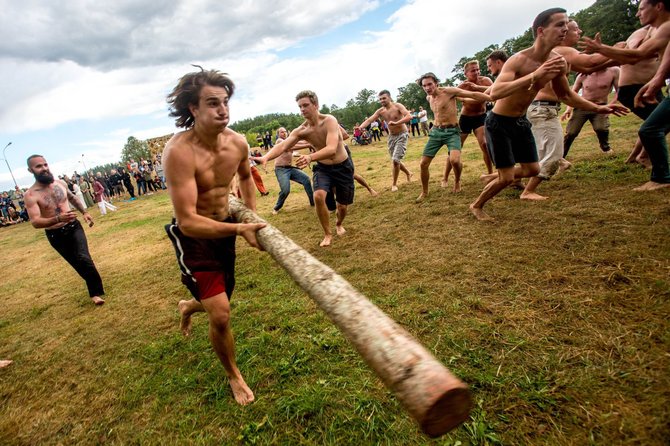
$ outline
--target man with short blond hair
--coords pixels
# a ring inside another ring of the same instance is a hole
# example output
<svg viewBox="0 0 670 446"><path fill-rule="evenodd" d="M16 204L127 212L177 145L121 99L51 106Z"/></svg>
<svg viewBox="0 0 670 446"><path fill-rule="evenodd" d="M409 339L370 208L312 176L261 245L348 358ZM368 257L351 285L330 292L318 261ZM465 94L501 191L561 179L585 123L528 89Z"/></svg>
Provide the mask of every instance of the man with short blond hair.
<svg viewBox="0 0 670 446"><path fill-rule="evenodd" d="M484 122L486 115L486 106L487 102L470 99L463 99L461 112L459 122L461 145L462 147L470 133L474 134L480 148L485 166L489 174L493 172L493 166L488 151L485 138L484 126ZM468 61L464 66L464 72L466 80L459 85L458 88L471 91L485 92L493 83L490 78L480 75L480 66L477 60ZM447 186L451 165L448 158L445 168L442 186Z"/></svg>
<svg viewBox="0 0 670 446"><path fill-rule="evenodd" d="M334 189L336 205L336 232L339 237L346 233L343 223L347 213L347 206L353 203L354 195L354 166L349 152L344 143L340 126L336 118L331 115L319 113L318 98L314 92L309 90L303 90L296 95L296 102L305 121L297 128L282 142L274 146L271 150L258 160L264 164L285 152L291 150L303 139L306 143L298 145L299 149L312 147L315 151L299 157L296 164L298 168L303 168L316 161L313 167L313 179L314 199L318 218L324 232L324 239L319 243L321 247L331 246L332 240L332 232L330 228L329 211L326 202L327 194Z"/></svg>

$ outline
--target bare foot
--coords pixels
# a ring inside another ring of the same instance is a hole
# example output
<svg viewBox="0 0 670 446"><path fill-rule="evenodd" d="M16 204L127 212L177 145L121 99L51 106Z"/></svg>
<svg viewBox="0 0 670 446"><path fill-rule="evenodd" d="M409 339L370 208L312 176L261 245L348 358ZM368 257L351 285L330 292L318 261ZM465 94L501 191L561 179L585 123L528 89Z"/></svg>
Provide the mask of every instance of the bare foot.
<svg viewBox="0 0 670 446"><path fill-rule="evenodd" d="M277 210L273 209L272 211L272 215L277 215L279 212L279 210Z"/></svg>
<svg viewBox="0 0 670 446"><path fill-rule="evenodd" d="M411 182L412 180L413 174L411 173L407 174L406 173L407 181L407 182Z"/></svg>
<svg viewBox="0 0 670 446"><path fill-rule="evenodd" d="M336 232L338 236L341 236L345 234L346 232L345 228L341 225L336 225Z"/></svg>
<svg viewBox="0 0 670 446"><path fill-rule="evenodd" d="M520 197L520 199L525 200L539 201L548 199L548 197L542 196L536 193L531 192L529 193L522 193Z"/></svg>
<svg viewBox="0 0 670 446"><path fill-rule="evenodd" d="M372 188L371 187L369 191L371 196L375 197L379 195L379 193Z"/></svg>
<svg viewBox="0 0 670 446"><path fill-rule="evenodd" d="M93 303L97 306L103 305L105 302L103 299L97 296L94 296L90 299L92 299Z"/></svg>
<svg viewBox="0 0 670 446"><path fill-rule="evenodd" d="M440 186L443 188L447 188L448 186L448 180L442 180Z"/></svg>
<svg viewBox="0 0 670 446"><path fill-rule="evenodd" d="M456 182L454 185L453 191L454 193L458 193L461 192L461 184L460 182Z"/></svg>
<svg viewBox="0 0 670 446"><path fill-rule="evenodd" d="M428 195L423 193L423 192L415 199L415 203L420 203L424 201L427 196Z"/></svg>
<svg viewBox="0 0 670 446"><path fill-rule="evenodd" d="M332 235L328 234L330 235L326 235L322 241L319 246L322 247L327 247L331 245L332 237Z"/></svg>
<svg viewBox="0 0 670 446"><path fill-rule="evenodd" d="M3 368L8 366L12 364L14 362L11 360L0 360L0 368Z"/></svg>
<svg viewBox="0 0 670 446"><path fill-rule="evenodd" d="M482 221L494 221L494 218L485 213L482 208L480 208L474 207L474 204L470 204L469 208L470 210L477 220Z"/></svg>
<svg viewBox="0 0 670 446"><path fill-rule="evenodd" d="M181 315L180 328L184 336L186 337L190 336L192 328L192 321L191 317L192 313L187 312L187 307L190 301L185 300L181 300L178 304L178 309Z"/></svg>
<svg viewBox="0 0 670 446"><path fill-rule="evenodd" d="M480 181L485 185L486 185L495 180L498 176L497 172L493 174L482 174L480 177Z"/></svg>
<svg viewBox="0 0 670 446"><path fill-rule="evenodd" d="M633 189L635 191L652 191L666 188L670 187L670 183L658 183L653 181L649 181L644 184L643 185Z"/></svg>
<svg viewBox="0 0 670 446"><path fill-rule="evenodd" d="M238 378L229 378L229 382L235 399L238 404L242 405L246 405L254 401L255 398L253 393L242 378L240 377Z"/></svg>
<svg viewBox="0 0 670 446"><path fill-rule="evenodd" d="M395 185L394 185L391 187L391 191L394 192L398 191L398 187Z"/></svg>
<svg viewBox="0 0 670 446"><path fill-rule="evenodd" d="M572 168L572 164L568 161L563 158L562 157L559 161L559 167L558 172L559 174L564 172Z"/></svg>

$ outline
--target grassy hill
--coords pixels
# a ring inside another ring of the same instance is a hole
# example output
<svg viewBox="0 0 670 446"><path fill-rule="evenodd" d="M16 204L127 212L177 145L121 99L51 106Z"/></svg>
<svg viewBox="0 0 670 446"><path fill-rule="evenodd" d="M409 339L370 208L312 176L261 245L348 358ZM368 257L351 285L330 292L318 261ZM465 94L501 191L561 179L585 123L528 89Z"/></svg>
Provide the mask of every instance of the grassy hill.
<svg viewBox="0 0 670 446"><path fill-rule="evenodd" d="M91 251L106 286L107 302L102 308L91 305L83 282L48 244L43 233L26 224L0 230L1 259L0 359L14 359L14 364L0 371L0 443L5 444L387 444L664 444L670 436L670 196L668 190L641 194L631 190L648 179L648 171L622 163L634 140L638 118L614 119L611 138L615 156L600 154L594 134L587 125L571 150L574 168L540 187L550 199L542 203L521 202L518 191L506 190L486 207L495 223L477 223L467 208L483 188L478 179L484 168L474 137L465 143L463 193L455 194L439 187L446 151L440 152L432 166L431 195L423 204L413 203L420 191L418 162L425 138L410 139L407 162L416 180L390 193L390 166L384 142L352 149L357 169L381 194L375 198L359 187L345 224L348 233L327 249L317 247L322 235L314 212L296 183L280 215L270 215L279 189L271 169L263 177L272 194L258 198L259 214L341 275L411 333L471 387L476 405L469 422L439 440L427 440L345 339L313 303L268 256L238 243L237 286L232 302L238 363L258 401L245 408L234 403L222 369L209 344L205 316L195 316L193 337L184 339L178 329L177 301L187 297L170 244L162 228L172 215L166 192L119 205L120 211L103 216L92 210L97 225L87 231Z"/></svg>

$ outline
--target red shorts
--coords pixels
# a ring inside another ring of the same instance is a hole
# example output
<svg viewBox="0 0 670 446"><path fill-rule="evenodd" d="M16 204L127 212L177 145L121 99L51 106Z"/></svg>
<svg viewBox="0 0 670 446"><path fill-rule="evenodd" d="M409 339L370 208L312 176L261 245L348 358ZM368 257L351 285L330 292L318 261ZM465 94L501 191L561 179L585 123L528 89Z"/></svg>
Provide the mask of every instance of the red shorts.
<svg viewBox="0 0 670 446"><path fill-rule="evenodd" d="M164 227L174 247L181 272L181 281L189 290L195 299L199 301L225 292L229 300L232 296L235 284L234 268L235 264L235 236L216 239L199 239L186 236L180 230L174 222Z"/></svg>

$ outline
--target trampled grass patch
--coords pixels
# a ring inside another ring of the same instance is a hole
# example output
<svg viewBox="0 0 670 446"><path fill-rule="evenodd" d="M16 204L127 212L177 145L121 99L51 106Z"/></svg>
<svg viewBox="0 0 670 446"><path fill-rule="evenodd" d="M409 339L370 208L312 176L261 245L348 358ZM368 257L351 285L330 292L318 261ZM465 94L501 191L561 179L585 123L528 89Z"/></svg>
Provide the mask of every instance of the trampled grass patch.
<svg viewBox="0 0 670 446"><path fill-rule="evenodd" d="M165 192L119 204L119 211L103 217L93 210L97 225L86 230L91 250L105 284L108 302L99 309L89 303L83 281L51 248L41 232L25 224L0 230L1 260L0 357L16 361L0 372L0 443L5 444L459 444L664 444L670 435L670 322L670 196L665 192L639 194L631 190L649 177L646 170L622 163L636 136L637 117L614 120L611 141L615 156L600 154L595 136L587 125L570 152L574 168L540 187L551 199L541 203L521 202L518 191L506 190L487 207L496 220L492 225L477 223L466 208L483 189L478 177L485 170L477 143L470 137L464 148L463 193L455 194L439 185L446 155L440 152L431 168L431 196L422 204L413 203L419 192L419 159L425 138L411 138L406 163L416 176L409 185L401 178L399 192L390 193L390 167L385 142L351 147L357 169L381 195L375 198L359 187L345 224L348 232L328 249L319 248L320 226L302 190L296 185L279 215L270 215L279 190L271 170L263 176L271 195L258 198L259 214L336 271L418 339L472 389L475 406L468 422L439 440L427 440L342 335L270 257L238 242L237 287L231 302L239 365L258 400L245 408L234 403L223 370L210 347L205 316L195 315L193 336L182 338L175 304L187 296L163 225L171 220L171 208Z"/></svg>

